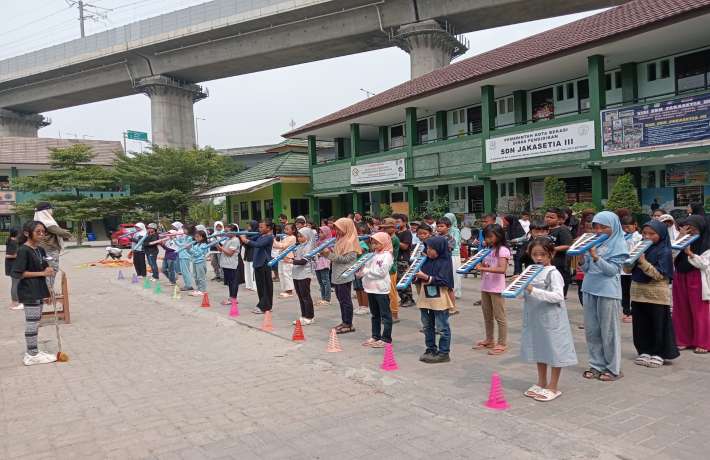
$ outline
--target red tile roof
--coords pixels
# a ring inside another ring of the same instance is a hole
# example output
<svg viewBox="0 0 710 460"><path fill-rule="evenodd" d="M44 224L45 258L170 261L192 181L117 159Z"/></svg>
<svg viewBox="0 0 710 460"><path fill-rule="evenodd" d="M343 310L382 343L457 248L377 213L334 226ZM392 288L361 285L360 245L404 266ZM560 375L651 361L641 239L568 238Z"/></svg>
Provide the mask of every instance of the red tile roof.
<svg viewBox="0 0 710 460"><path fill-rule="evenodd" d="M568 54L627 36L634 35L670 23L682 20L689 16L696 16L710 9L710 0L635 0L606 11L526 38L450 65L401 84L358 103L316 120L283 135L287 137L297 136L315 128L323 127L447 89L473 82Z"/></svg>

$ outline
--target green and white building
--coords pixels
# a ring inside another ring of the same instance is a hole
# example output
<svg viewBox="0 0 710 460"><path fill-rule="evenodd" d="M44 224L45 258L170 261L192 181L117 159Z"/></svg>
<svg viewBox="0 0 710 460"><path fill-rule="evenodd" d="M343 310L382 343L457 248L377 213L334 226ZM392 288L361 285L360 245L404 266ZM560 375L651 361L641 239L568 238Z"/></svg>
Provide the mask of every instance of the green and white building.
<svg viewBox="0 0 710 460"><path fill-rule="evenodd" d="M311 182L310 207L321 215L342 215L353 210L378 209L377 202L398 203L411 211L440 195L448 198L452 210L459 213L493 212L502 201L518 194L530 195L532 209L542 205L544 177L552 175L564 179L569 202L593 202L600 207L618 175L632 172L645 207L681 208L692 202L710 199L710 0L637 0L453 64L407 82L291 131L286 137L308 139ZM318 157L315 143L321 141L333 141L336 145L331 158Z"/></svg>

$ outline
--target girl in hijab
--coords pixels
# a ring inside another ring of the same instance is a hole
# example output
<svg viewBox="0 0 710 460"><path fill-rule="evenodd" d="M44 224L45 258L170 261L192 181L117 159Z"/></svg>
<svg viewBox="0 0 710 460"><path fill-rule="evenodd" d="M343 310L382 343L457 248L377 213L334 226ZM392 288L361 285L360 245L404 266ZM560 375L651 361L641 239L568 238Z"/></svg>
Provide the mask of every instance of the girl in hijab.
<svg viewBox="0 0 710 460"><path fill-rule="evenodd" d="M224 278L224 283L228 288L228 298L222 301L222 305L231 305L232 301L237 305L238 288L240 284L244 282L244 265L240 253L241 247L241 243L237 235L232 234L229 239L222 244L216 245L218 253L214 258L217 259ZM231 224L230 231L234 232L239 231L238 226Z"/></svg>
<svg viewBox="0 0 710 460"><path fill-rule="evenodd" d="M667 228L661 221L651 220L642 226L643 239L651 241L653 245L642 254L633 267L626 267L625 271L631 274L630 298L633 317L633 342L639 356L633 361L638 365L654 368L662 366L665 360L671 360L679 356L670 312L671 294L669 285L673 277L673 262L672 251Z"/></svg>
<svg viewBox="0 0 710 460"><path fill-rule="evenodd" d="M311 295L310 284L313 273L313 263L310 259L306 259L304 255L312 250L315 246L317 235L315 231L307 227L301 227L297 233L297 241L299 245L294 252L294 256L292 260L292 276L295 290L299 301L301 312L300 321L302 325L311 325L314 321L314 310L313 301Z"/></svg>
<svg viewBox="0 0 710 460"><path fill-rule="evenodd" d="M223 273L220 266L220 260L218 248L221 245L217 244L211 248L210 253L210 260L215 276L212 280L222 280L223 276ZM213 234L222 233L225 229L224 223L221 221L215 221L213 225Z"/></svg>
<svg viewBox="0 0 710 460"><path fill-rule="evenodd" d="M676 227L675 219L669 214L664 214L659 217L658 220L664 223L667 227L667 228L671 242L677 239L679 235L679 231Z"/></svg>
<svg viewBox="0 0 710 460"><path fill-rule="evenodd" d="M331 297L330 264L330 260L326 257L320 254L316 255L315 269L316 277L319 283L321 300L319 300L317 304L321 306L325 306L330 305ZM324 243L329 238L331 238L331 229L326 225L322 225L319 230L319 238L316 243L318 246Z"/></svg>
<svg viewBox="0 0 710 460"><path fill-rule="evenodd" d="M426 351L419 359L425 363L441 363L450 361L451 333L449 322L449 312L454 306L450 293L454 288L454 274L448 247L447 239L441 236L434 236L426 240L426 254L427 258L421 269L416 275L417 306L419 307L425 338ZM436 332L441 332L438 346L436 342Z"/></svg>
<svg viewBox="0 0 710 460"><path fill-rule="evenodd" d="M595 234L607 234L609 238L599 246L591 248L585 255L580 269L585 273L582 285L585 333L589 356L590 367L582 375L588 379L598 379L602 381L614 381L624 376L620 371L621 363L621 343L620 322L622 293L620 276L622 263L628 258L628 249L618 216L611 211L602 211L594 216L592 223Z"/></svg>
<svg viewBox="0 0 710 460"><path fill-rule="evenodd" d="M392 343L392 317L389 300L389 294L391 285L389 272L393 262L393 249L391 237L386 232L377 232L371 236L371 247L374 255L356 275L362 278L363 289L367 294L369 308L371 315L371 337L361 345L366 347L383 348L387 342Z"/></svg>
<svg viewBox="0 0 710 460"><path fill-rule="evenodd" d="M245 288L252 291L256 291L256 285L253 264L253 256L254 248L249 245L244 245L244 268ZM258 222L255 220L250 220L248 227L248 232L258 232Z"/></svg>
<svg viewBox="0 0 710 460"><path fill-rule="evenodd" d="M278 275L282 292L278 296L282 298L288 298L293 296L294 286L292 274L293 268L293 253L290 253L282 259L278 265ZM297 231L294 224L288 223L283 226L285 236L278 241L274 240L272 250L276 252L271 254L274 258L291 246L297 243Z"/></svg>
<svg viewBox="0 0 710 460"><path fill-rule="evenodd" d="M336 235L336 242L333 250L325 249L321 254L330 260L332 269L332 282L335 288L335 292L340 306L342 323L335 327L337 334L355 332L352 322L353 314L353 307L351 295L351 286L354 278L354 274L345 277L341 276L357 259L358 255L362 253L362 249L359 243L355 226L353 220L346 218L340 218L334 224Z"/></svg>
<svg viewBox="0 0 710 460"><path fill-rule="evenodd" d="M678 254L674 262L676 271L672 287L673 303L673 320L677 343L680 349L694 348L695 354L706 354L710 348L710 230L704 215L691 215L685 221L684 231L689 234L698 235L698 239Z"/></svg>
<svg viewBox="0 0 710 460"><path fill-rule="evenodd" d="M457 219L454 213L447 213L443 216L450 221L451 225L449 229L449 233L453 239L454 245L451 251L451 260L453 265L454 275L454 284L453 291L455 298L461 298L462 294L462 275L455 274L455 270L459 268L461 264L461 256L460 252L461 242L461 234L458 225Z"/></svg>
<svg viewBox="0 0 710 460"><path fill-rule="evenodd" d="M146 265L146 260L143 245L147 237L147 230L145 224L140 222L135 225L137 231L131 235L131 250L128 255L129 259L133 257L133 262L136 274L139 277L145 277L147 272Z"/></svg>

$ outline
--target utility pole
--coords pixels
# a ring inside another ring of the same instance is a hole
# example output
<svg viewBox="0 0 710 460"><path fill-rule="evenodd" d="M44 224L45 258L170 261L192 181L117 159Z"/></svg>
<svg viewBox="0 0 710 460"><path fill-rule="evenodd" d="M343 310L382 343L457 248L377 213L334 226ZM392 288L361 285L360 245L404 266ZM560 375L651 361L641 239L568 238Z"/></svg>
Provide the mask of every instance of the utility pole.
<svg viewBox="0 0 710 460"><path fill-rule="evenodd" d="M85 33L84 20L85 22L84 13L84 2L81 0L79 0L78 3L79 12L80 30L81 37L83 38L85 37Z"/></svg>
<svg viewBox="0 0 710 460"><path fill-rule="evenodd" d="M114 10L101 7L87 3L83 0L65 0L70 7L76 6L79 11L80 34L83 39L85 36L85 21L90 20L97 22L107 19L107 13Z"/></svg>

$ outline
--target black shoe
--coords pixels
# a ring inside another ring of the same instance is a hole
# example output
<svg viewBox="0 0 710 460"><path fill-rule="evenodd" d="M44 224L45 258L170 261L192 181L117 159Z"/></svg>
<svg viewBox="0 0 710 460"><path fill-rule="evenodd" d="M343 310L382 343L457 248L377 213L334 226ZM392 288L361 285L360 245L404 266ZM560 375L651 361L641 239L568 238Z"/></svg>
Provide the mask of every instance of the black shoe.
<svg viewBox="0 0 710 460"><path fill-rule="evenodd" d="M481 300L476 301L474 302L474 306L480 306L482 304Z"/></svg>
<svg viewBox="0 0 710 460"><path fill-rule="evenodd" d="M400 307L405 308L409 308L415 306L415 303L412 301L407 301L409 302L402 303L400 306Z"/></svg>
<svg viewBox="0 0 710 460"><path fill-rule="evenodd" d="M434 362L432 361L436 356L436 352L435 352L431 350L427 350L424 354L420 356L419 360L422 362L429 363Z"/></svg>
<svg viewBox="0 0 710 460"><path fill-rule="evenodd" d="M436 355L428 361L426 362L433 363L442 363L449 362L450 358L448 353L439 353Z"/></svg>

